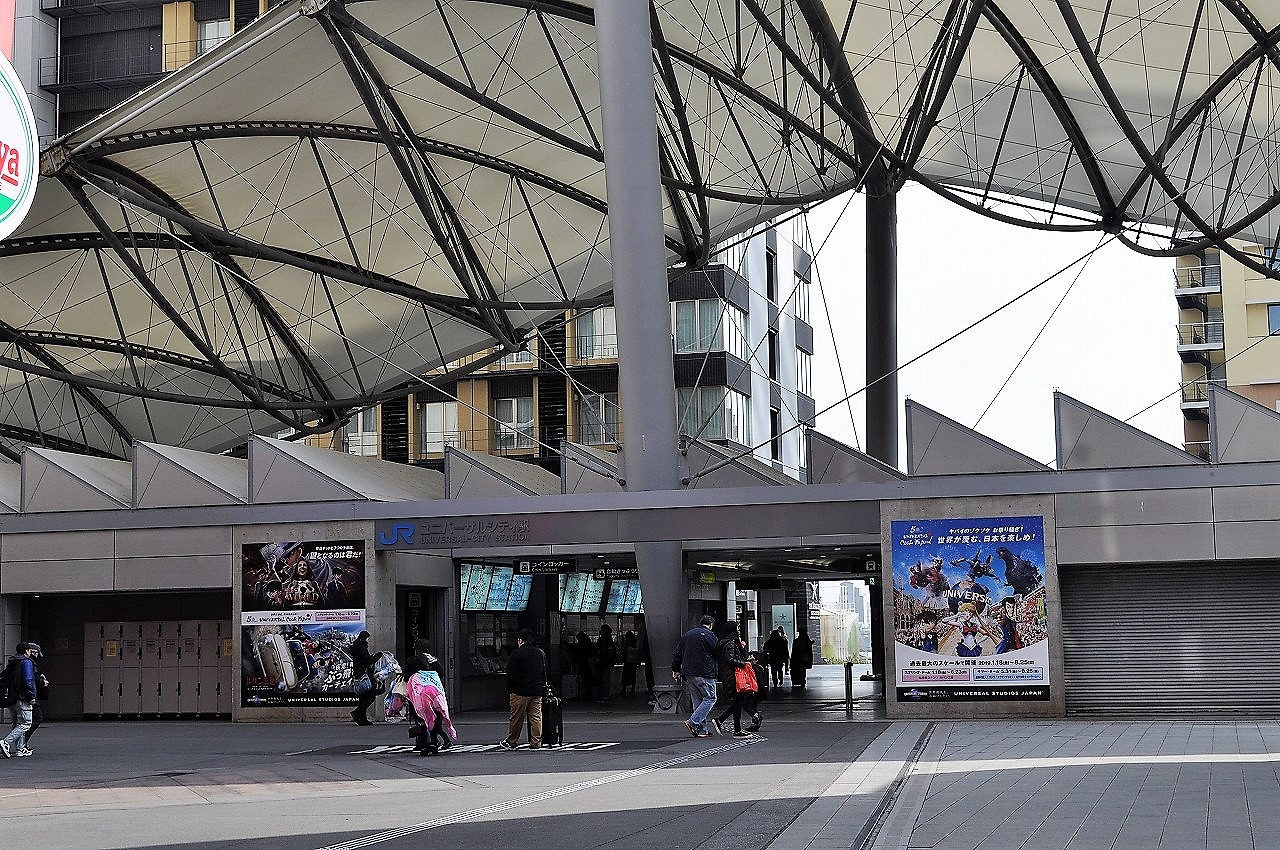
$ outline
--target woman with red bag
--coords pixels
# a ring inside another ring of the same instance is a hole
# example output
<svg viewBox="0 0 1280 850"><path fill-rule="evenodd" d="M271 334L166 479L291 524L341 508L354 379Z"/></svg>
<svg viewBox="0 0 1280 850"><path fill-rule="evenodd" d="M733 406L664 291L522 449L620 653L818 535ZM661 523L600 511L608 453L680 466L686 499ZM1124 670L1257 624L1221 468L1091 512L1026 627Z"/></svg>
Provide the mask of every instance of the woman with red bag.
<svg viewBox="0 0 1280 850"><path fill-rule="evenodd" d="M731 713L734 721L733 738L749 738L751 734L743 730L741 724L743 706L750 695L758 690L752 667L746 660L745 647L738 632L737 622L730 620L723 625L716 651L719 681L732 696L732 702L711 724L717 732Z"/></svg>

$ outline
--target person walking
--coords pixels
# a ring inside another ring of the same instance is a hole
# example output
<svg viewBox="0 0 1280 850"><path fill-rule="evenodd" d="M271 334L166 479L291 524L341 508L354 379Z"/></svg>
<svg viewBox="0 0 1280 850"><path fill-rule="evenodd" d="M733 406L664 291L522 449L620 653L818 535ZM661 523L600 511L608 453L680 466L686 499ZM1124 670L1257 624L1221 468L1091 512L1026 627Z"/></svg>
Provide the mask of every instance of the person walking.
<svg viewBox="0 0 1280 850"><path fill-rule="evenodd" d="M743 710L750 717L751 722L746 731L750 733L758 732L763 722L761 706L766 697L768 672L761 662L760 654L755 651L749 651L747 655L747 660L755 672L757 684L757 690L748 694L743 704Z"/></svg>
<svg viewBox="0 0 1280 850"><path fill-rule="evenodd" d="M612 628L606 624L601 624L593 655L597 688L597 701L606 703L611 701L612 681L613 672L617 659L617 646L612 637Z"/></svg>
<svg viewBox="0 0 1280 850"><path fill-rule="evenodd" d="M547 689L546 658L542 650L536 646L533 632L527 628L519 632L517 639L517 648L508 659L506 669L506 678L509 695L509 714L508 735L499 743L502 749L513 750L517 747L522 729L527 723L529 748L533 750L542 748L542 701Z"/></svg>
<svg viewBox="0 0 1280 850"><path fill-rule="evenodd" d="M623 636L621 641L622 647L622 670L621 689L623 697L636 695L636 677L640 656L640 650L636 633L629 629Z"/></svg>
<svg viewBox="0 0 1280 850"><path fill-rule="evenodd" d="M762 648L772 676L772 687L777 688L782 687L782 678L787 669L790 659L790 653L784 628L780 626L772 632ZM764 688L766 682L762 681L759 687Z"/></svg>
<svg viewBox="0 0 1280 850"><path fill-rule="evenodd" d="M372 679L372 672L371 668L373 659L369 649L370 633L362 630L350 646L349 653L353 661L352 678L354 682L359 682L367 672ZM351 713L352 720L359 726L371 725L371 721L367 717L367 710L378 694L375 686L364 692L357 694L357 706Z"/></svg>
<svg viewBox="0 0 1280 850"><path fill-rule="evenodd" d="M415 641L414 650L415 654L406 660L403 672L406 682L406 691L418 723L417 727L410 727L409 735L416 738L415 750L422 756L433 756L442 750L449 749L458 736L453 726L443 684L444 670L442 663L431 652L430 642L423 637Z"/></svg>
<svg viewBox="0 0 1280 850"><path fill-rule="evenodd" d="M711 615L703 615L698 626L685 633L677 643L672 658L672 676L675 681L683 680L689 689L694 706L693 714L683 723L691 735L702 738L711 737L707 727L707 717L716 702L715 680L717 673L717 665L715 655L717 640L712 630L714 619Z"/></svg>
<svg viewBox="0 0 1280 850"><path fill-rule="evenodd" d="M24 642L17 645L15 653L9 663L15 667L14 680L17 685L18 702L10 709L13 719L11 731L0 743L0 755L7 759L13 756L30 756L33 752L26 747L26 736L33 728L35 708L37 703L37 672L34 661L42 653L38 644Z"/></svg>
<svg viewBox="0 0 1280 850"><path fill-rule="evenodd" d="M736 682L736 673L737 669L747 666L743 643L738 632L737 622L731 620L726 622L722 628L716 650L717 668L719 680L731 697L730 705L713 721L713 728L718 730L731 714L733 718L733 738L749 737L749 733L742 729L741 721L744 704L751 692L738 689Z"/></svg>
<svg viewBox="0 0 1280 850"><path fill-rule="evenodd" d="M792 644L790 659L790 667L793 689L804 689L806 685L807 672L813 665L813 642L807 632L807 627L798 627L798 632Z"/></svg>

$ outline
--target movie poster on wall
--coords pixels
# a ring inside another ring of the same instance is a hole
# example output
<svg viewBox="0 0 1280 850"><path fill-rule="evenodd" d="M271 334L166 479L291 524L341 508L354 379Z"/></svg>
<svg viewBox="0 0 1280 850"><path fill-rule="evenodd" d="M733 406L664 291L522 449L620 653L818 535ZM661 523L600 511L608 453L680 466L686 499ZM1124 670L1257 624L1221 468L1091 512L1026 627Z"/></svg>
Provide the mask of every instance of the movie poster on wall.
<svg viewBox="0 0 1280 850"><path fill-rule="evenodd" d="M285 541L244 545L242 553L242 707L354 706L351 645L365 626L365 550L363 541Z"/></svg>
<svg viewBox="0 0 1280 850"><path fill-rule="evenodd" d="M1045 594L1046 569L1043 516L893 520L891 545L897 693L899 702L1023 700L1048 700L1050 695L1048 621Z"/></svg>

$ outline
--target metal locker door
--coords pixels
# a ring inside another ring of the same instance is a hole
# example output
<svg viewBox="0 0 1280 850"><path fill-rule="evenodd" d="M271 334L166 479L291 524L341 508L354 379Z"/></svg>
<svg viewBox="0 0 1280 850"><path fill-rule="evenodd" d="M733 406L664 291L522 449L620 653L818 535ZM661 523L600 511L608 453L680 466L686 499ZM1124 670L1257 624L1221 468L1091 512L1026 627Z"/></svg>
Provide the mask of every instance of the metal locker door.
<svg viewBox="0 0 1280 850"><path fill-rule="evenodd" d="M218 702L218 678L221 661L219 653L220 638L217 621L200 621L199 628L197 665L195 670L192 691L196 701L195 711L204 716L216 715L219 711Z"/></svg>
<svg viewBox="0 0 1280 850"><path fill-rule="evenodd" d="M181 636L178 641L177 712L183 715L193 715L200 711L197 699L200 681L201 625L200 621L184 621L181 625Z"/></svg>
<svg viewBox="0 0 1280 850"><path fill-rule="evenodd" d="M120 690L120 714L137 716L142 714L144 710L141 677L142 646L141 623L126 623L121 643L121 655L119 672Z"/></svg>
<svg viewBox="0 0 1280 850"><path fill-rule="evenodd" d="M110 622L97 624L101 630L102 652L100 671L102 686L102 703L101 714L105 716L118 716L121 712L121 681L120 676L122 656L124 652L123 624L118 622Z"/></svg>
<svg viewBox="0 0 1280 850"><path fill-rule="evenodd" d="M96 716L102 714L102 659L103 647L101 623L86 623L84 627L83 658L83 714L87 716Z"/></svg>
<svg viewBox="0 0 1280 850"><path fill-rule="evenodd" d="M160 710L160 696L162 677L161 659L163 652L163 641L153 634L141 639L141 649L139 681L140 682L139 697L140 712L148 716L157 714ZM153 629L146 629L148 633L153 633Z"/></svg>
<svg viewBox="0 0 1280 850"><path fill-rule="evenodd" d="M179 638L176 634L172 636L165 636L160 639L160 690L158 711L163 715L176 715L179 710L179 687L180 677Z"/></svg>
<svg viewBox="0 0 1280 850"><path fill-rule="evenodd" d="M233 627L230 621L219 621L218 626L219 637L216 658L216 680L217 710L219 714L231 714L235 692L233 683L240 670L240 665L234 653Z"/></svg>

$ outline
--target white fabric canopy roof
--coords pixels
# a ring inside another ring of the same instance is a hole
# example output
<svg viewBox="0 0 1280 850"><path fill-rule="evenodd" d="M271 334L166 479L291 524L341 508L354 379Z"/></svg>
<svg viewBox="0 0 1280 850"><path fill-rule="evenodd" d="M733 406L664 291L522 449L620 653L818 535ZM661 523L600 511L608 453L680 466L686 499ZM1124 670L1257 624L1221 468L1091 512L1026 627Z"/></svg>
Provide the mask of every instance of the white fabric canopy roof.
<svg viewBox="0 0 1280 850"><path fill-rule="evenodd" d="M46 150L44 179L25 227L0 247L0 452L12 455L26 441L125 457L134 438L210 450L242 442L248 433L289 426L323 428L468 354L495 346L516 349L535 323L609 298L608 226L606 198L591 4L561 2L418 2L387 0L318 4L279 5L212 52ZM1111 230L1143 250L1173 253L1236 237L1276 242L1280 11L1275 3L1191 0L905 4L824 0L675 0L655 3L655 72L670 262L704 263L712 246L782 213L858 188L883 193L914 179L981 211L1043 228Z"/></svg>

